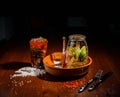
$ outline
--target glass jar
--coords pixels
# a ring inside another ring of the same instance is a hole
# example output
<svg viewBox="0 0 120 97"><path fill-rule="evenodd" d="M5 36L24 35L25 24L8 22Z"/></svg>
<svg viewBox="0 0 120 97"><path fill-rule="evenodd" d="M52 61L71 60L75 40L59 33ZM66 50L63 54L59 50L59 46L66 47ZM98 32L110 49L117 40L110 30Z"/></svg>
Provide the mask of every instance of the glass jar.
<svg viewBox="0 0 120 97"><path fill-rule="evenodd" d="M88 48L86 40L86 36L81 34L72 34L74 35L69 35L69 39L67 44L66 53L66 62L65 60L67 67L68 68L75 68L85 65L87 61L88 55Z"/></svg>

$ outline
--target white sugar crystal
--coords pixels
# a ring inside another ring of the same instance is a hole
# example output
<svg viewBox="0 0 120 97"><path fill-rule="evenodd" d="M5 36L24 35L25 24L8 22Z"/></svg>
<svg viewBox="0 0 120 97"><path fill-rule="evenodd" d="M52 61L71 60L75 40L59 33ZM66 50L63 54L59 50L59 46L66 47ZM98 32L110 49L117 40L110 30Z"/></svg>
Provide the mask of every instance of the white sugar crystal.
<svg viewBox="0 0 120 97"><path fill-rule="evenodd" d="M27 82L27 83L31 83L33 81L30 80L28 81Z"/></svg>
<svg viewBox="0 0 120 97"><path fill-rule="evenodd" d="M14 72L16 73L12 75L12 78L20 76L24 77L29 76L37 76L42 75L46 73L45 70L32 67L25 67L21 68ZM11 76L10 77L11 79Z"/></svg>

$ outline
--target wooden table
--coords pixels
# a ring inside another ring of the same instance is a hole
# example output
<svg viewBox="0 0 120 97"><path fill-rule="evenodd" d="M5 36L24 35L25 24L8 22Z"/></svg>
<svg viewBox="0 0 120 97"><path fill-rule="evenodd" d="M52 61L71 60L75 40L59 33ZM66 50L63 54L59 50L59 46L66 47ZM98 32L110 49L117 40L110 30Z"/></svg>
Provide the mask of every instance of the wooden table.
<svg viewBox="0 0 120 97"><path fill-rule="evenodd" d="M25 77L17 77L10 79L10 75L14 74L15 71L22 67L28 66L32 66L30 64L30 54L28 40L22 40L22 41L16 38L8 42L1 46L0 50L0 97L120 97L120 92L119 94L120 86L120 69L119 54L119 49L115 48L113 48L113 45L105 45L104 46L105 42L97 42L91 39L91 40L92 41L88 42L89 51L89 55L93 60L93 61L89 69L89 72L85 75L81 77L68 79L62 79L51 76L52 75L47 74L42 77L35 77L31 76ZM111 76L101 84L93 91L89 92L88 88L84 91L82 93L78 93L78 90L80 86L81 86L94 76L99 69L102 69L104 74L109 71L113 72L112 76ZM61 51L62 49L62 41L59 40L55 41L51 39L52 40L49 40L48 50L47 54L49 54L55 51Z"/></svg>

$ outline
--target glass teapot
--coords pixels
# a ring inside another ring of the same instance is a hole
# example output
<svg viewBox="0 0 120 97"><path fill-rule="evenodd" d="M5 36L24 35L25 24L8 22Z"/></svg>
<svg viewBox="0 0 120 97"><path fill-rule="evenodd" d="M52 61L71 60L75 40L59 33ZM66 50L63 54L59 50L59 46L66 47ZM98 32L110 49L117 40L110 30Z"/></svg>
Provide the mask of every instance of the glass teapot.
<svg viewBox="0 0 120 97"><path fill-rule="evenodd" d="M88 48L86 40L86 36L81 34L71 34L73 35L69 35L68 39L69 38L66 48L65 53L65 63L68 69L69 68L75 68L80 67L86 64L88 56Z"/></svg>

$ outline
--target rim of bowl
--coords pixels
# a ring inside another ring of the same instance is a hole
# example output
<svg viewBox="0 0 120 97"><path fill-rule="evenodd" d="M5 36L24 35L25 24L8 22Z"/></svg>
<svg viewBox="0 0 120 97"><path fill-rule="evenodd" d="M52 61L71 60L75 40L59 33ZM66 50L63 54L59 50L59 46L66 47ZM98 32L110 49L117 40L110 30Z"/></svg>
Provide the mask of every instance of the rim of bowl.
<svg viewBox="0 0 120 97"><path fill-rule="evenodd" d="M47 60L45 59L51 55L47 55L43 60L44 67L45 66L46 66L50 68L56 69L60 69L64 70L62 69L66 70L79 69L89 66L92 62L92 58L89 56L88 55L88 60L90 60L89 63L88 63L85 65L80 67L72 68L61 68L48 65L47 65L45 61ZM58 53L60 53L59 51Z"/></svg>

